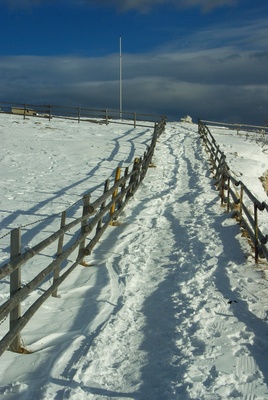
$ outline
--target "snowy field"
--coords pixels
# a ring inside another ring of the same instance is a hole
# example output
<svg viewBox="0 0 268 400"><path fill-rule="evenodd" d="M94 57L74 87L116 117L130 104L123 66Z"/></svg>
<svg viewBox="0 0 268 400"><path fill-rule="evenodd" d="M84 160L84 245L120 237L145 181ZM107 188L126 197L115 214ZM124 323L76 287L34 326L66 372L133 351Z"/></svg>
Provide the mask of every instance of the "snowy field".
<svg viewBox="0 0 268 400"><path fill-rule="evenodd" d="M21 355L6 351L0 358L0 398L4 400L105 400L109 399L166 400L268 399L268 326L267 322L268 302L268 285L263 273L266 263L256 267L247 241L241 237L240 228L220 206L219 198L212 181L206 154L201 144L196 124L170 122L158 141L153 161L156 167L150 169L140 188L124 210L120 226L109 228L89 259L95 266L88 268L79 266L59 289L60 298L49 298L21 333L25 346L33 354ZM137 156L142 155L154 130L113 124L108 126L59 120L24 119L0 114L0 172L1 176L0 221L1 266L9 258L9 237L4 235L13 228L30 224L24 231L27 241L22 238L23 245L29 248L45 232L58 227L58 220L43 221L48 215L62 212L91 188L96 196L101 193L103 183L119 163L125 167ZM268 157L263 148L254 140L233 131L216 129L211 131L226 154L229 166L261 201L267 199L258 177L266 173ZM0 281L0 298L4 301L9 293L8 281ZM8 320L0 324L0 335L8 328ZM43 291L40 286L33 296Z"/></svg>
<svg viewBox="0 0 268 400"><path fill-rule="evenodd" d="M238 180L242 180L245 184L259 200L267 202L267 195L263 189L260 177L266 175L268 172L268 135L255 131L247 131L231 129L218 128L214 126L210 126L209 128L216 141L220 146L221 151L225 152L227 159L227 164L229 165L231 174Z"/></svg>

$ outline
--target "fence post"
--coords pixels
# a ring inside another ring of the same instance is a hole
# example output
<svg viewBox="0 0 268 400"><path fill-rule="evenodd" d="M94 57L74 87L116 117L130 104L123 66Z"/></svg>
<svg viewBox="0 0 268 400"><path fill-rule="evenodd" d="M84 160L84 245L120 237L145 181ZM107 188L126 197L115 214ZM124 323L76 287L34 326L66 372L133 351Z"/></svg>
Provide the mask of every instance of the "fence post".
<svg viewBox="0 0 268 400"><path fill-rule="evenodd" d="M24 104L24 121L26 118L26 104Z"/></svg>
<svg viewBox="0 0 268 400"><path fill-rule="evenodd" d="M20 228L16 228L11 231L11 252L10 257L11 261L21 254L21 232ZM14 271L10 275L10 298L16 294L21 288L21 266ZM15 327L18 320L21 316L21 303L19 302L15 308L10 312L10 331ZM10 345L9 350L16 352L20 352L21 348L21 338L19 333Z"/></svg>
<svg viewBox="0 0 268 400"><path fill-rule="evenodd" d="M216 145L216 149L215 156L214 155L215 162L216 162L218 155L218 154L220 150L219 149L219 145Z"/></svg>
<svg viewBox="0 0 268 400"><path fill-rule="evenodd" d="M57 252L57 259L62 253L64 238L64 234L61 234L63 235L59 238ZM60 270L60 264L58 264L54 271L53 281L53 285L58 278L59 278ZM60 227L61 229L65 226L66 222L66 211L63 211L62 214L61 219L61 223ZM59 297L57 292L58 288L57 287L53 293L52 292L52 297Z"/></svg>
<svg viewBox="0 0 268 400"><path fill-rule="evenodd" d="M254 240L255 258L255 262L257 265L258 261L259 250L258 247L258 208L256 202L254 202Z"/></svg>
<svg viewBox="0 0 268 400"><path fill-rule="evenodd" d="M105 182L103 194L105 194L107 190L108 192L109 186L109 182L108 178ZM97 232L101 229L102 225L102 218L99 219L101 220L99 220L96 228L96 232ZM103 210L104 206L105 208L106 203L105 199L104 201L101 205L100 210Z"/></svg>
<svg viewBox="0 0 268 400"><path fill-rule="evenodd" d="M227 185L227 211L229 214L230 208L230 178L228 175L227 182L228 182Z"/></svg>
<svg viewBox="0 0 268 400"><path fill-rule="evenodd" d="M107 124L108 126L108 111L106 108L105 113L106 126Z"/></svg>
<svg viewBox="0 0 268 400"><path fill-rule="evenodd" d="M118 202L118 208L119 210L122 206L123 201L123 197L122 196ZM125 189L126 185L126 180L125 182L121 184L121 192L122 194ZM130 167L126 167L125 169L124 176L126 178L128 174L129 168Z"/></svg>
<svg viewBox="0 0 268 400"><path fill-rule="evenodd" d="M52 106L50 104L49 107L49 122L51 120L52 116L51 110Z"/></svg>
<svg viewBox="0 0 268 400"><path fill-rule="evenodd" d="M136 112L134 112L134 128L136 128L137 119L136 118Z"/></svg>
<svg viewBox="0 0 268 400"><path fill-rule="evenodd" d="M148 156L147 156L149 152L149 149L146 153L145 151L144 154L142 158L140 160L141 167L140 172L140 180L141 182L144 178L146 174L147 170L148 166L147 168L148 162Z"/></svg>
<svg viewBox="0 0 268 400"><path fill-rule="evenodd" d="M120 178L121 170L122 169L118 166L116 170L115 178L114 183L116 183ZM112 205L110 209L110 216L112 216L114 214L115 210L115 203L113 204ZM118 193L118 188L116 188L113 193L112 196L112 200ZM110 225L114 225L114 223L115 222L111 221Z"/></svg>
<svg viewBox="0 0 268 400"><path fill-rule="evenodd" d="M225 201L225 175L222 171L220 174L219 181L219 188L221 200L221 205L222 207Z"/></svg>
<svg viewBox="0 0 268 400"><path fill-rule="evenodd" d="M79 249L78 258L81 258L80 264L84 266L88 266L88 264L84 261L83 257L84 255L85 243L86 239L84 239L80 244ZM87 194L83 196L83 211L82 216L84 216L89 213L88 212L90 199L90 194ZM83 235L86 231L87 223L86 219L81 222L81 235Z"/></svg>
<svg viewBox="0 0 268 400"><path fill-rule="evenodd" d="M127 190L126 197L127 199L132 196L136 185L137 177L139 166L139 158L136 157L133 163L132 173L133 173L131 177L129 182L129 186L133 185L132 186L128 191Z"/></svg>
<svg viewBox="0 0 268 400"><path fill-rule="evenodd" d="M81 112L81 108L79 106L78 111L78 123L80 123Z"/></svg>
<svg viewBox="0 0 268 400"><path fill-rule="evenodd" d="M243 185L244 184L240 183L241 188L240 191L240 201L239 206L240 204L239 211L239 219L240 223L242 221L243 205L243 196L244 190Z"/></svg>

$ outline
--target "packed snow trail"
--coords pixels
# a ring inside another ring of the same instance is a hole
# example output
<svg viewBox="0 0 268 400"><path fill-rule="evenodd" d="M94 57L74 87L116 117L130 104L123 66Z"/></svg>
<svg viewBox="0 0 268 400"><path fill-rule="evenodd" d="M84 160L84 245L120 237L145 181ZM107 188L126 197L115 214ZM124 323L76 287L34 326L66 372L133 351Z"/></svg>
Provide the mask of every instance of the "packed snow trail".
<svg viewBox="0 0 268 400"><path fill-rule="evenodd" d="M54 400L66 399L79 400L87 399L101 400L114 399L157 400L264 399L268 398L267 352L268 334L266 315L267 283L253 268L253 259L246 260L245 254L250 250L239 238L239 226L223 212L210 175L208 162L197 133L197 125L169 123L157 146L154 158L155 168L150 169L141 187L126 209L120 226L111 228L92 256L97 266L86 270L90 281L95 273L96 294L92 286L86 299L88 312L83 308L83 329L78 325L73 341L67 334L68 347L60 341L62 348L61 356L53 355L46 369L47 376L40 377L40 387L28 388L27 394L15 398ZM82 288L76 287L76 292L83 294Z"/></svg>
<svg viewBox="0 0 268 400"><path fill-rule="evenodd" d="M178 130L178 125L168 124L165 134L161 137L154 159L156 169L151 169L142 187L137 193L127 212L121 226L115 229L112 245L106 264L110 277L110 303L114 304L113 311L92 342L86 354L78 360L66 376L65 389L61 388L54 398L48 387L46 399L105 399L118 398L144 400L149 399L182 399L265 398L267 378L262 373L261 343L258 350L250 351L256 340L265 341L267 350L267 324L252 314L252 326L245 326L245 313L252 313L248 308L248 300L252 304L258 300L257 294L243 291L243 277L238 284L232 284L233 274L245 268L245 253L232 250L235 246L240 248L239 241L235 242L234 238L239 232L238 226L224 215L219 206L217 194L213 188L207 162L195 126ZM259 279L260 289L262 282L255 272L247 271L252 274L247 283L250 287L250 279Z"/></svg>

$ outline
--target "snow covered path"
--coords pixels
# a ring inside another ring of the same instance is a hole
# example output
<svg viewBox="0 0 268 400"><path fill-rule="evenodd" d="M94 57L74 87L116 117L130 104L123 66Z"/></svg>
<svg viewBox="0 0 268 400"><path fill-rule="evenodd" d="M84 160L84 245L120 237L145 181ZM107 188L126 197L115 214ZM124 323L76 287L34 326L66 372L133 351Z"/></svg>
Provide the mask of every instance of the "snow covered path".
<svg viewBox="0 0 268 400"><path fill-rule="evenodd" d="M135 197L135 204L131 204L123 225L117 229L118 238L114 239L112 253L106 263L112 284L108 302L115 305L111 315L93 340L88 352L79 359L66 376L68 383L59 398L79 399L83 398L94 399L123 398L128 399L201 399L242 398L246 399L265 398L267 376L263 376L264 360L261 356L263 343L267 351L267 323L259 319L265 315L254 315L250 309L259 300L259 293L246 291L253 280L262 286L260 278L248 268L244 277L243 269L247 268L244 253L233 248L240 243L234 243L234 236L240 232L234 221L227 219L220 209L218 199L206 169L206 164L196 132L187 131L179 132L176 125L170 127L162 138L155 157L156 168L151 170L142 188ZM160 151L162 161L160 165L157 155Z"/></svg>
<svg viewBox="0 0 268 400"><path fill-rule="evenodd" d="M86 269L84 280L93 281L99 292L86 299L91 321L84 312L81 327L77 326L76 334L66 338L69 346L63 345L61 351L52 355L43 375L39 377L35 370L36 383L31 387L26 377L27 393L7 396L3 399L81 400L86 399L102 400L113 399L158 400L263 399L268 398L268 375L267 358L268 342L267 309L267 283L254 268L253 259L245 256L250 250L240 238L240 230L236 223L223 212L209 173L209 166L198 135L196 125L183 125L168 123L165 133L159 140L154 159L156 168L152 168L134 198L126 209L120 226L111 228L93 255L96 267ZM98 305L92 304L92 297L97 299ZM78 292L80 287L68 289Z"/></svg>

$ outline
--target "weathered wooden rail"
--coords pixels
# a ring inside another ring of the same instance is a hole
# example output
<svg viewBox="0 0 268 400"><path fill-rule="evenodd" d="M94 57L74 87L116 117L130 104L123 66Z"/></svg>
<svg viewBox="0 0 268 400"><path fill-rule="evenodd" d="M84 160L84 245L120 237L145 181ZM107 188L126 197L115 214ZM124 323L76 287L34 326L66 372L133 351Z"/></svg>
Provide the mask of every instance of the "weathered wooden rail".
<svg viewBox="0 0 268 400"><path fill-rule="evenodd" d="M94 201L90 203L90 192L83 197L80 217L67 222L66 211L62 213L59 229L30 249L22 252L21 247L21 229L17 228L11 231L10 238L10 261L0 267L0 279L10 277L10 296L0 307L0 323L10 316L9 329L0 342L0 356L7 349L18 352L26 352L22 345L21 336L22 330L45 301L51 296L57 297L59 287L62 283L74 270L80 264L87 266L85 259L92 251L107 228L111 225L115 225L117 219L142 182L151 163L157 139L165 129L165 117L160 122L155 124L154 131L151 142L143 156L135 159L132 164L123 171L118 166L111 188L109 179L104 182L103 194ZM55 243L54 258L50 257L51 262L43 268L28 282L21 286L21 273L28 261L34 262L39 254ZM22 313L22 302L38 287L45 282L47 284L46 289L42 287L43 293ZM77 252L75 261L69 261L67 257ZM50 282L51 273L54 279Z"/></svg>
<svg viewBox="0 0 268 400"><path fill-rule="evenodd" d="M2 102L0 100L0 112L9 114L20 115L25 119L26 117L45 118L49 119L49 121L55 118L60 118L74 120L78 122L87 122L107 124L112 123L117 123L138 126L152 127L161 118L157 115L133 112L104 109L93 109L82 107L74 107L58 105L44 105Z"/></svg>
<svg viewBox="0 0 268 400"><path fill-rule="evenodd" d="M268 205L264 202L259 201L251 192L243 182L233 177L227 164L225 154L221 151L209 129L202 121L199 121L198 130L209 156L217 188L218 189L222 205L226 205L228 213L232 210L238 221L247 233L254 247L255 258L255 262L258 263L259 257L265 257L268 261L267 236L259 229L259 211L268 211Z"/></svg>
<svg viewBox="0 0 268 400"><path fill-rule="evenodd" d="M216 126L223 127L230 129L236 130L237 134L239 134L239 132L243 130L243 131L259 133L263 133L267 134L268 132L268 126L263 126L246 124L236 123L230 123L205 120L202 120L202 123L207 125L209 125L207 124Z"/></svg>

